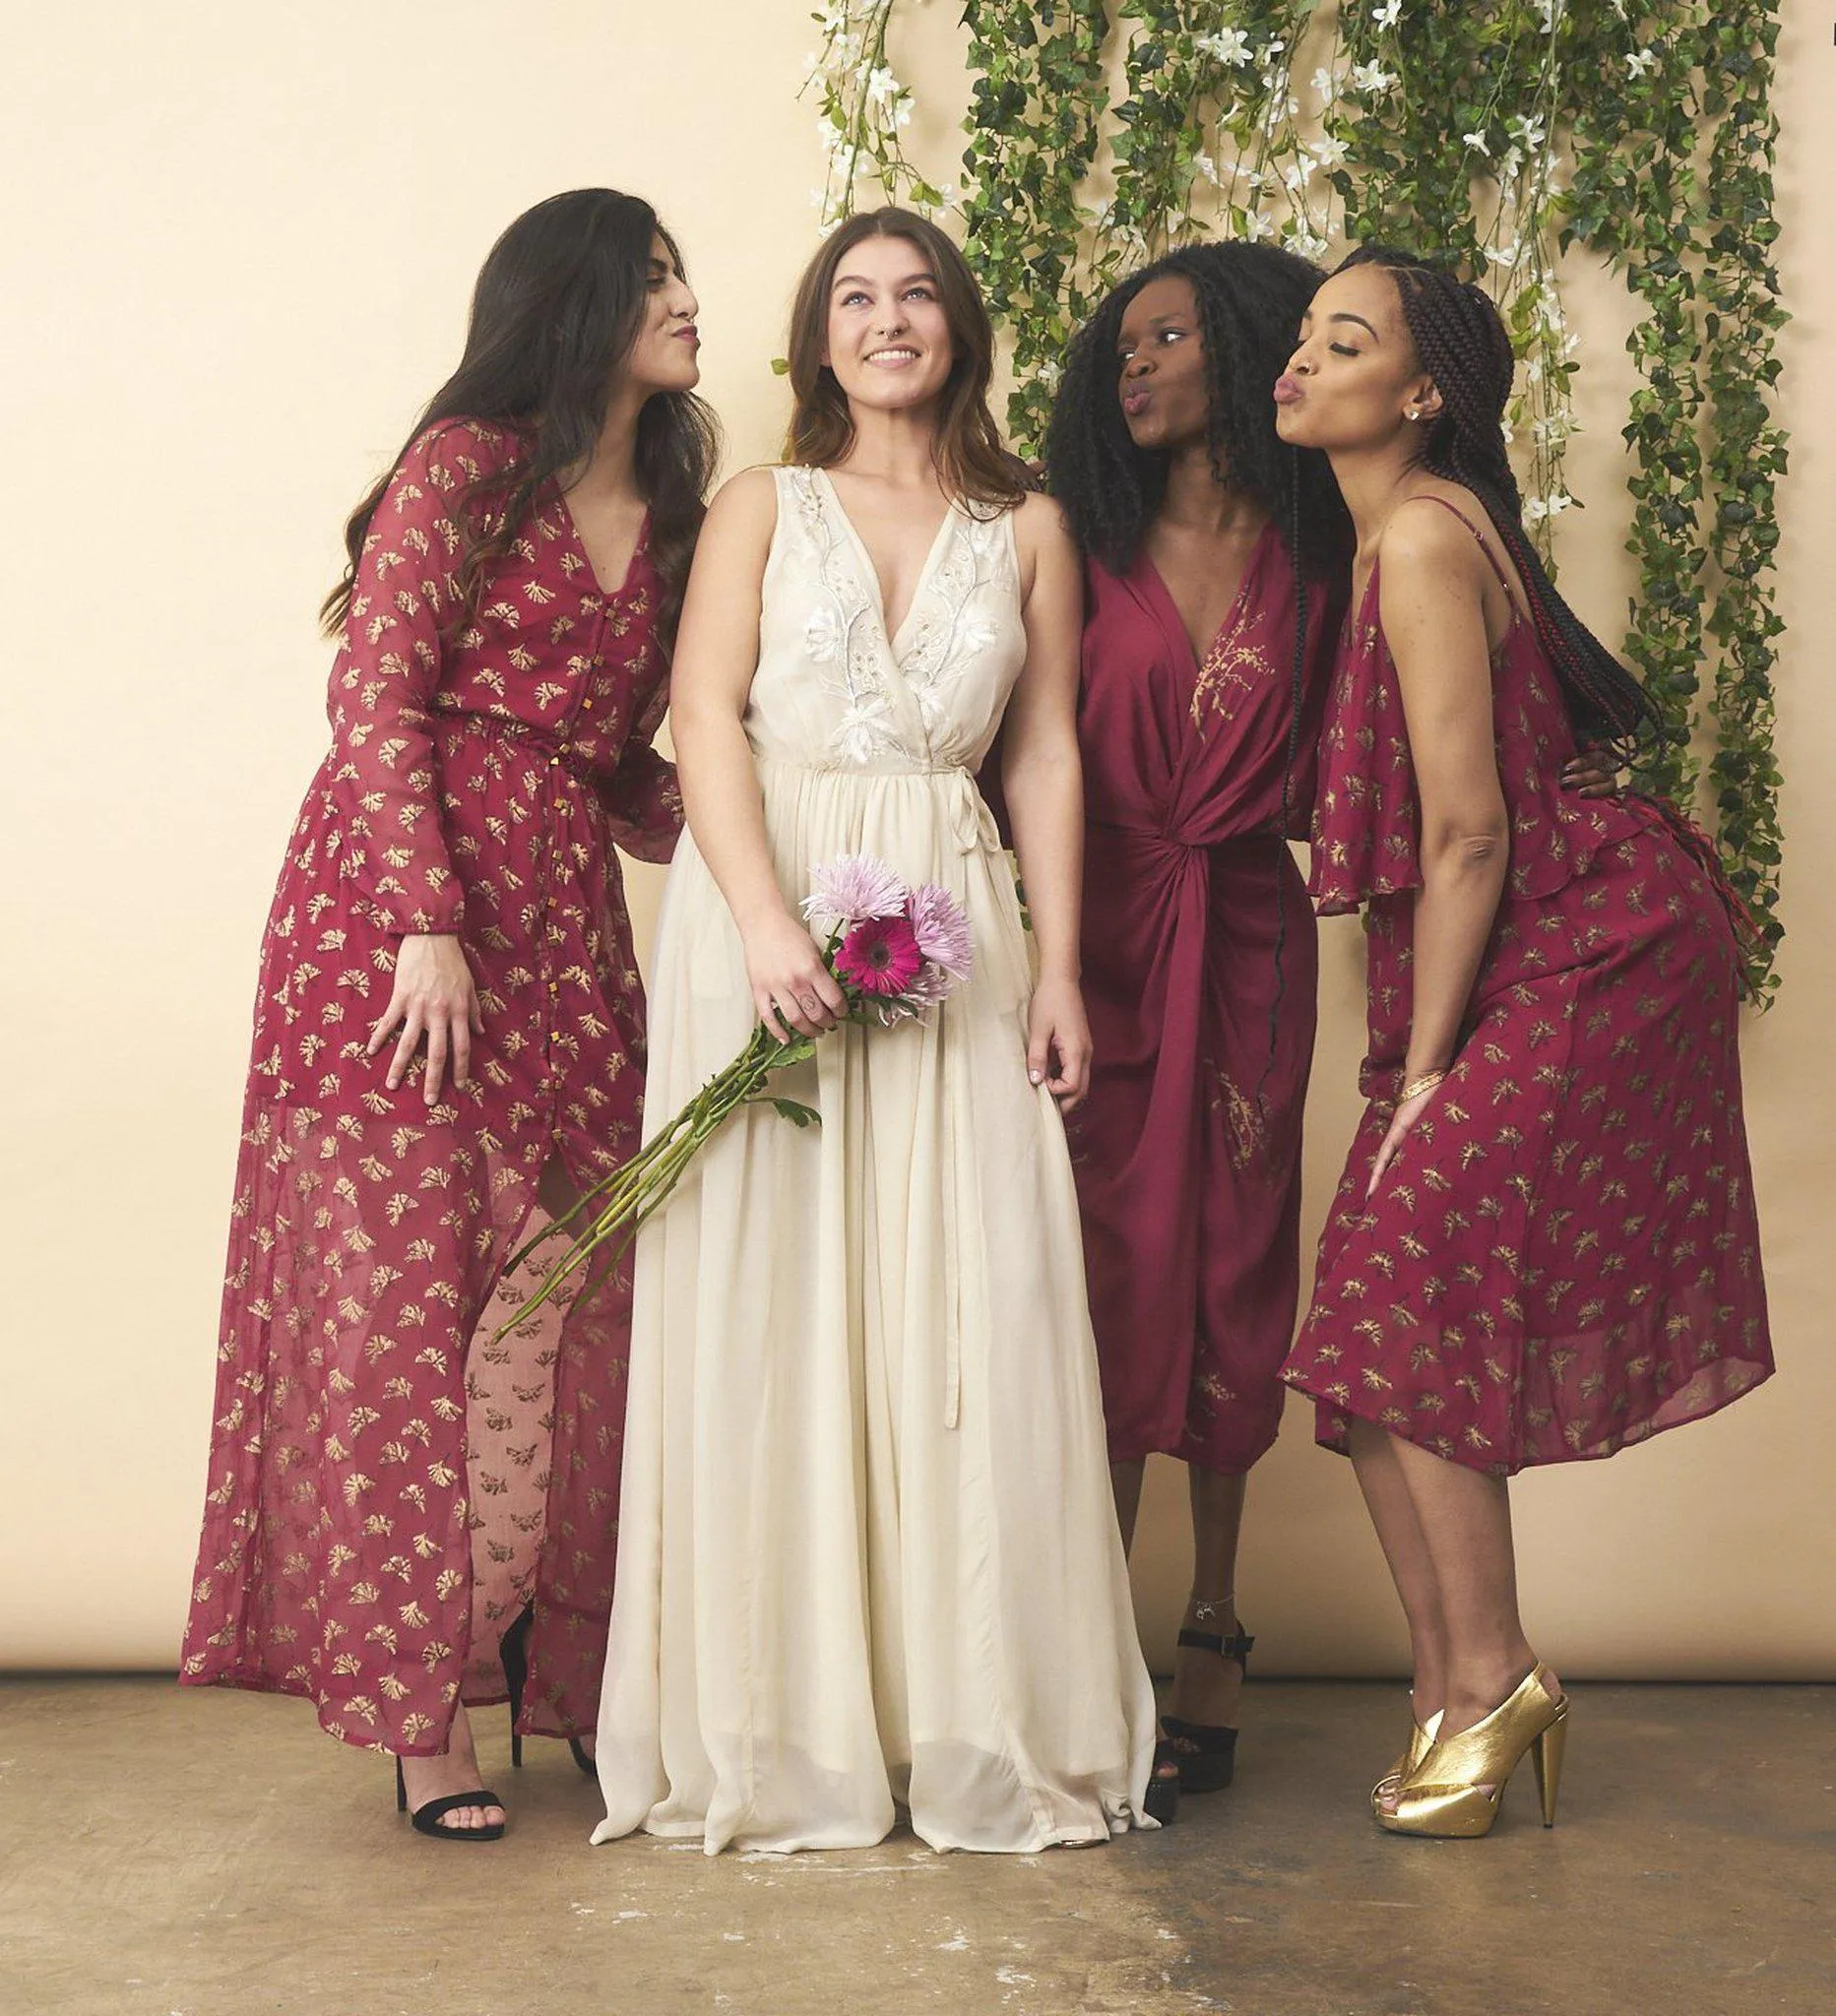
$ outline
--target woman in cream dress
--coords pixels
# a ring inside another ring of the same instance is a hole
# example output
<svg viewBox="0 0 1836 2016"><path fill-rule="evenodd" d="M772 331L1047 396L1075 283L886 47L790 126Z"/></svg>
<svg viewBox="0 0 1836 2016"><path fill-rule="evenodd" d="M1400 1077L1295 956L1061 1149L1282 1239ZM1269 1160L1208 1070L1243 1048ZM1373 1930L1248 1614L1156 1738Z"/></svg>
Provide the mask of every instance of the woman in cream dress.
<svg viewBox="0 0 1836 2016"><path fill-rule="evenodd" d="M956 896L975 932L975 975L924 1022L822 1034L815 1058L773 1083L821 1111L821 1127L799 1131L766 1105L742 1110L709 1146L639 1245L619 1552L597 1758L608 1811L596 1842L635 1831L764 1851L871 1846L891 1829L899 1802L931 1847L1019 1852L1100 1840L1140 1821L1156 1727L1112 1507L1071 1173L1058 1110L1083 1095L1090 1047L1076 976L1081 802L1074 721L1079 622L1078 565L1054 507L1020 490L986 411L989 327L966 266L941 232L908 213L881 210L834 232L801 284L791 332L792 466L737 476L712 507L695 564L673 675L674 730L688 821L665 896L653 991L648 1111L660 1123L740 1048L759 1015L787 1033L828 1033L845 1003L796 914L814 867L859 852ZM1011 876L974 776L1005 716L1004 779L1037 931L1037 984Z"/></svg>

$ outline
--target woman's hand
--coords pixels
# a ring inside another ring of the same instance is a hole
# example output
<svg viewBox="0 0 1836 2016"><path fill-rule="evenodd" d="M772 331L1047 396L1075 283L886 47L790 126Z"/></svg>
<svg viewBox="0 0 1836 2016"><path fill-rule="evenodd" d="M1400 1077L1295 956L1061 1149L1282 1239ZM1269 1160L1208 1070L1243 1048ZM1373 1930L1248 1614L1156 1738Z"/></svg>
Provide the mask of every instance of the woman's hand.
<svg viewBox="0 0 1836 2016"><path fill-rule="evenodd" d="M1598 745L1591 744L1581 749L1561 772L1561 787L1582 795L1596 798L1616 796L1619 790L1618 766L1612 752Z"/></svg>
<svg viewBox="0 0 1836 2016"><path fill-rule="evenodd" d="M1093 1045L1080 989L1074 980L1043 980L1033 994L1030 1010L1027 1060L1029 1077L1034 1086L1044 1084L1066 1113L1076 1107L1087 1094Z"/></svg>
<svg viewBox="0 0 1836 2016"><path fill-rule="evenodd" d="M1381 1178L1401 1146L1440 1087L1438 1082L1398 1105L1375 1157L1366 1190L1366 1203L1371 1199Z"/></svg>
<svg viewBox="0 0 1836 2016"><path fill-rule="evenodd" d="M457 935L412 933L403 935L397 955L392 995L387 1009L372 1027L365 1053L373 1057L400 1024L400 1035L385 1082L392 1092L400 1087L423 1037L427 1047L422 1090L426 1106L435 1106L450 1060L454 1088L465 1086L469 1076L472 1037L483 1028L475 986Z"/></svg>
<svg viewBox="0 0 1836 2016"><path fill-rule="evenodd" d="M847 997L827 968L813 937L786 911L781 909L742 934L746 968L759 1019L781 1041L790 1042L800 1037L814 1038L833 1028L847 1012Z"/></svg>

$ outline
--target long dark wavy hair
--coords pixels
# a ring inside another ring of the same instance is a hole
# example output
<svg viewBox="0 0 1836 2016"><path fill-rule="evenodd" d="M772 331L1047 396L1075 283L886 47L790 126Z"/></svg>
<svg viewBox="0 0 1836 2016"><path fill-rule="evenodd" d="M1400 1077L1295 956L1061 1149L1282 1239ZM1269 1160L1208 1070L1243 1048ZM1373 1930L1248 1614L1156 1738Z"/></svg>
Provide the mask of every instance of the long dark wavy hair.
<svg viewBox="0 0 1836 2016"><path fill-rule="evenodd" d="M1520 573L1535 628L1556 673L1578 742L1602 744L1627 764L1668 731L1654 703L1632 673L1581 622L1553 586L1523 525L1520 492L1506 454L1502 423L1516 363L1508 334L1496 307L1485 291L1441 264L1375 243L1355 249L1339 270L1370 264L1387 271L1397 288L1403 316L1421 364L1440 393L1443 408L1425 431L1417 462L1426 472L1469 489L1485 510Z"/></svg>
<svg viewBox="0 0 1836 2016"><path fill-rule="evenodd" d="M654 244L660 235L680 270L676 245L646 201L612 189L589 188L553 196L516 218L491 248L475 283L464 353L455 372L426 405L403 448L443 420L475 419L504 426L518 443L506 464L470 484L453 500L462 538L454 566L462 621L474 617L488 580L537 507L544 484L585 463L600 435L617 367L628 354L647 315ZM721 439L712 410L691 392L656 394L642 407L636 440L637 479L650 510L650 553L664 586L658 629L670 645ZM386 475L364 496L346 525L347 571L321 606L323 626L335 635L345 621L369 526L391 479Z"/></svg>
<svg viewBox="0 0 1836 2016"><path fill-rule="evenodd" d="M1276 434L1273 389L1292 353L1300 319L1324 276L1311 263L1274 246L1230 240L1174 250L1134 274L1106 298L1071 345L1046 438L1046 489L1062 505L1083 553L1119 575L1132 567L1165 494L1170 454L1137 448L1129 435L1119 399L1121 326L1129 304L1151 282L1173 275L1186 280L1194 295L1208 380L1207 443L1213 475L1220 485L1258 503L1280 528L1295 572L1296 609L1290 675L1290 708L1276 859L1276 991L1270 1007L1269 1050L1254 1096L1259 1111L1278 1048L1287 933L1286 838L1305 706L1309 615L1314 597L1349 568L1352 546L1350 520L1324 455L1287 447Z"/></svg>
<svg viewBox="0 0 1836 2016"><path fill-rule="evenodd" d="M832 369L823 363L832 288L845 256L868 237L900 237L911 243L934 277L952 342L953 361L939 402L935 450L936 470L947 492L961 502L996 512L1020 504L1029 488L1022 467L1006 451L987 403L994 353L993 331L977 283L962 253L934 223L908 209L889 206L855 215L830 234L802 274L794 298L787 351L793 406L783 454L787 464L829 468L846 456L855 437L847 398Z"/></svg>
<svg viewBox="0 0 1836 2016"><path fill-rule="evenodd" d="M1065 510L1082 550L1118 574L1131 567L1165 493L1168 453L1137 449L1128 432L1118 397L1120 329L1127 308L1144 286L1170 275L1184 279L1193 290L1209 378L1208 447L1218 482L1259 503L1282 527L1296 564L1316 576L1350 556L1349 522L1324 455L1288 448L1275 433L1272 390L1292 354L1299 320L1324 275L1305 260L1271 245L1232 241L1191 246L1171 252L1134 274L1106 298L1070 346L1048 431L1045 457L1047 488Z"/></svg>

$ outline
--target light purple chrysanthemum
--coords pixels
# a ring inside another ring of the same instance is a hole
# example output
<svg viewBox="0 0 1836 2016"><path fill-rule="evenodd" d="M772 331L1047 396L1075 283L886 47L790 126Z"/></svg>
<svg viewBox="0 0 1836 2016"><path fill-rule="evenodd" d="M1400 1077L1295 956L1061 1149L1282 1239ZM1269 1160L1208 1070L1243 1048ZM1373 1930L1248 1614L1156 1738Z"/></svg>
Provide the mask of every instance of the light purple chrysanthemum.
<svg viewBox="0 0 1836 2016"><path fill-rule="evenodd" d="M910 896L907 885L883 861L867 854L842 855L826 865L811 868L811 892L801 905L805 918L848 929L866 921L903 914Z"/></svg>
<svg viewBox="0 0 1836 2016"><path fill-rule="evenodd" d="M973 939L969 922L959 904L948 891L937 885L922 885L912 892L907 910L921 953L955 982L969 978L973 966Z"/></svg>

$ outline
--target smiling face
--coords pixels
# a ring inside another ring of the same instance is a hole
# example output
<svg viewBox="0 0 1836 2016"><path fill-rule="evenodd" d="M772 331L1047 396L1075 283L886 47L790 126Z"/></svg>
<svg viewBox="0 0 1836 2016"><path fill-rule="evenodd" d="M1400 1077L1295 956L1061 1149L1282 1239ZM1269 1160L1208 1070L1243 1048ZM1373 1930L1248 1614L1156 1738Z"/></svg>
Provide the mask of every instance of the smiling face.
<svg viewBox="0 0 1836 2016"><path fill-rule="evenodd" d="M949 379L955 351L937 279L920 247L901 235L879 234L864 237L848 249L830 286L822 363L830 368L851 404L883 410L910 410L935 401Z"/></svg>
<svg viewBox="0 0 1836 2016"><path fill-rule="evenodd" d="M1423 368L1404 317L1395 280L1379 265L1367 264L1345 269L1322 284L1302 320L1299 340L1287 369L1275 388L1277 433L1287 444L1334 452L1382 446L1405 434L1423 434L1441 410L1441 395Z"/></svg>
<svg viewBox="0 0 1836 2016"><path fill-rule="evenodd" d="M1189 280L1172 273L1147 283L1127 303L1118 335L1118 397L1131 441L1140 450L1168 450L1207 437L1211 395L1210 372L1200 330L1196 297Z"/></svg>
<svg viewBox="0 0 1836 2016"><path fill-rule="evenodd" d="M682 275L678 259L667 240L658 232L651 248L648 300L639 330L619 370L624 381L649 394L691 390L699 382L699 336L696 326L697 300Z"/></svg>

